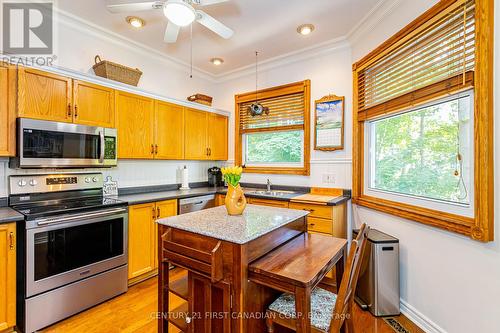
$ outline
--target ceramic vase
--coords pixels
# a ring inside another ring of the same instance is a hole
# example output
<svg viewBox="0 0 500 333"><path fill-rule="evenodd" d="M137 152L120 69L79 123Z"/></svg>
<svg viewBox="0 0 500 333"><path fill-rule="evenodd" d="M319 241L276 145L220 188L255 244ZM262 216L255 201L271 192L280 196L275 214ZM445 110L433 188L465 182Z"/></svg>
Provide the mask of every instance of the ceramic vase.
<svg viewBox="0 0 500 333"><path fill-rule="evenodd" d="M229 215L241 215L243 212L247 204L243 191L239 184L235 187L229 184L228 185L228 191L225 198L225 204L227 211Z"/></svg>

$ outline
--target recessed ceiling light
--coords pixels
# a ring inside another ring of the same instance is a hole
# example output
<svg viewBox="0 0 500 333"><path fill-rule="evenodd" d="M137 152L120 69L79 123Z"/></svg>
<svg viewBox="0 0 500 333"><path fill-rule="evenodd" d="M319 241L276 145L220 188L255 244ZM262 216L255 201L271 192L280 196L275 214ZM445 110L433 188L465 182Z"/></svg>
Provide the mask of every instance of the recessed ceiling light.
<svg viewBox="0 0 500 333"><path fill-rule="evenodd" d="M315 28L313 24L302 24L304 25L300 25L297 29L297 32L302 35L308 35L312 32L313 32Z"/></svg>
<svg viewBox="0 0 500 333"><path fill-rule="evenodd" d="M217 66L218 66L224 63L224 60L221 58L213 58L209 61L213 64Z"/></svg>
<svg viewBox="0 0 500 333"><path fill-rule="evenodd" d="M135 28L142 28L146 23L144 20L138 17L133 16L130 16L126 17L126 22L133 26Z"/></svg>

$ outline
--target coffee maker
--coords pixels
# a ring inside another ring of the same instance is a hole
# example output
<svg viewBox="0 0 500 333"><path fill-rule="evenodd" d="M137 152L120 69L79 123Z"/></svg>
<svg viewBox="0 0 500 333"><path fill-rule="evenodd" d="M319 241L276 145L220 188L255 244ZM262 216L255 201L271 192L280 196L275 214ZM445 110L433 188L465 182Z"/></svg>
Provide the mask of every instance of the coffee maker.
<svg viewBox="0 0 500 333"><path fill-rule="evenodd" d="M223 180L222 179L222 173L220 168L215 166L213 167L208 169L208 182L209 186L215 186L213 187L223 186L224 184Z"/></svg>

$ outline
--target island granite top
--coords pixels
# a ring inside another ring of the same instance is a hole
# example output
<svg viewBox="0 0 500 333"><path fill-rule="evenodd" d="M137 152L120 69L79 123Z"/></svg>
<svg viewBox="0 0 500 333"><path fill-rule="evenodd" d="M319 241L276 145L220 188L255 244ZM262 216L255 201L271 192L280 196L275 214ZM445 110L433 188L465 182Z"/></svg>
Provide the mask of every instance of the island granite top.
<svg viewBox="0 0 500 333"><path fill-rule="evenodd" d="M225 206L221 206L190 213L165 218L157 220L157 223L170 227L227 241L238 244L244 244L309 214L307 211L254 205L248 205L241 216L232 216L228 215Z"/></svg>

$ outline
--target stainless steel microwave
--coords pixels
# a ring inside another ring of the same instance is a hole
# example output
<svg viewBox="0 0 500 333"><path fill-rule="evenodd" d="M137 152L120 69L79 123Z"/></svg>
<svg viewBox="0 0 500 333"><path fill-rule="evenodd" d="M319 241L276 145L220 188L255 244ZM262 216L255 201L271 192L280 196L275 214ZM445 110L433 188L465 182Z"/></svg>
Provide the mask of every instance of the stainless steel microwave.
<svg viewBox="0 0 500 333"><path fill-rule="evenodd" d="M117 165L117 130L113 128L95 127L59 122L17 118L17 154L15 158L11 158L9 165L12 168L92 168L112 167Z"/></svg>

